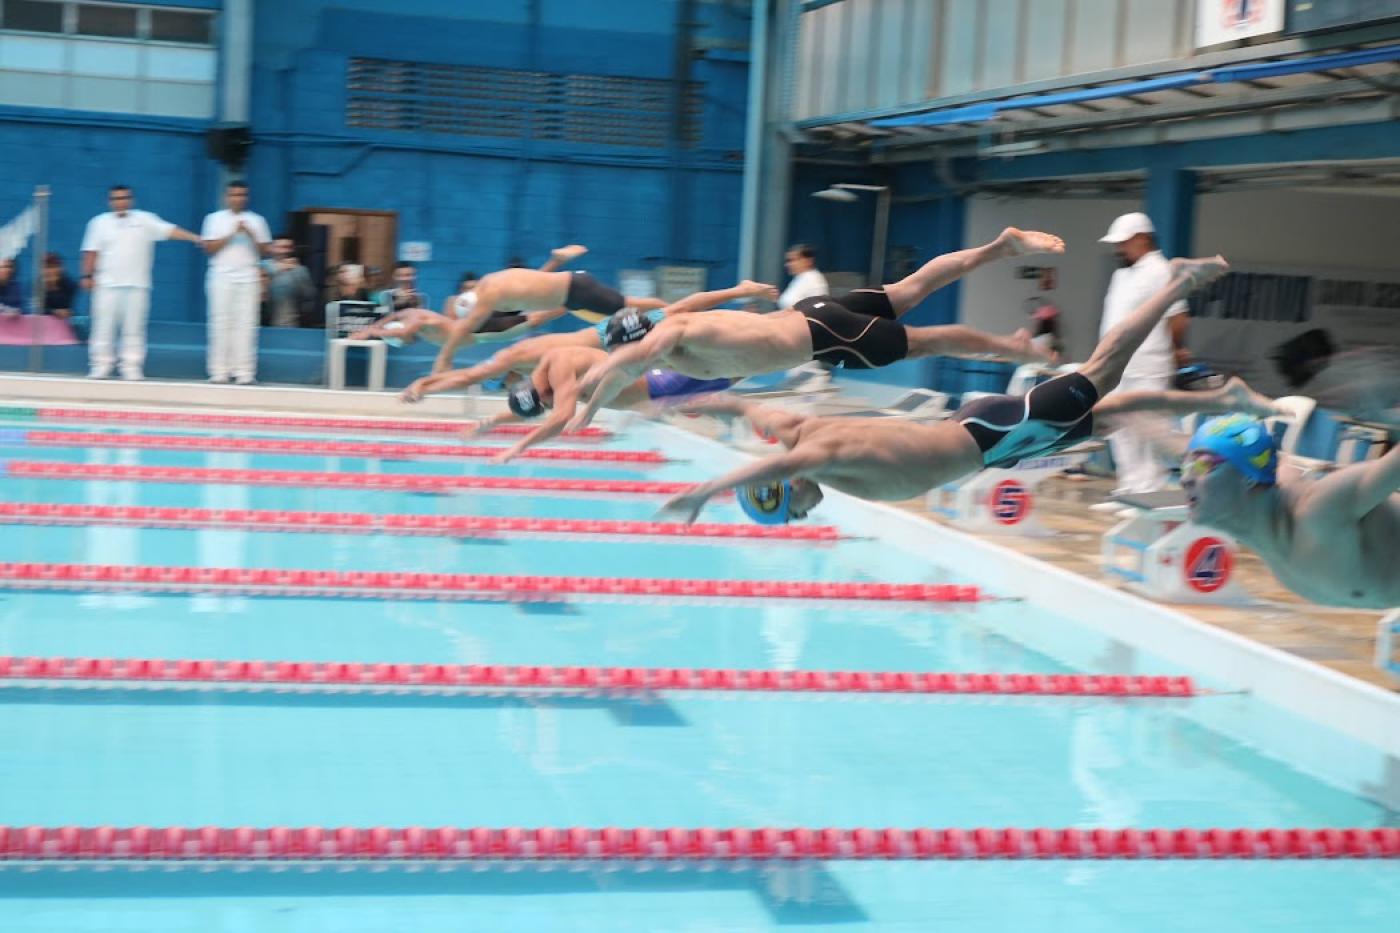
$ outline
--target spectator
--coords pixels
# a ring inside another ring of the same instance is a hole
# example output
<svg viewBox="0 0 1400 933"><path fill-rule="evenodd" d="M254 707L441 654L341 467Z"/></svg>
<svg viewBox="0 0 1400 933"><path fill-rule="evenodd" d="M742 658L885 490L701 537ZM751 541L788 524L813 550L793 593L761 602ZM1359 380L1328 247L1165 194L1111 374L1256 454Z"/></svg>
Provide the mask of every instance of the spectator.
<svg viewBox="0 0 1400 933"><path fill-rule="evenodd" d="M270 307L269 321L273 327L298 327L303 325L306 305L315 298L316 290L308 270L297 259L293 240L285 234L279 234L271 244L270 257L261 264L267 277L267 294Z"/></svg>
<svg viewBox="0 0 1400 933"><path fill-rule="evenodd" d="M258 313L260 290L259 260L271 238L266 221L259 215L248 210L248 186L239 180L226 185L225 196L226 209L206 215L201 233L205 251L211 258L206 282L209 324L208 343L208 373L211 383L226 383L231 375L238 385L252 384L256 378Z"/></svg>
<svg viewBox="0 0 1400 933"><path fill-rule="evenodd" d="M777 308L781 310L791 308L799 301L806 298L822 296L830 294L828 283L824 276L817 268L815 261L815 249L805 244L795 244L789 248L785 254L785 268L792 279L778 299Z"/></svg>
<svg viewBox="0 0 1400 933"><path fill-rule="evenodd" d="M365 301L369 300L369 294L365 285L363 265L349 263L342 263L332 270L326 289L326 303L343 300Z"/></svg>
<svg viewBox="0 0 1400 933"><path fill-rule="evenodd" d="M1101 337L1171 279L1167 260L1157 245L1154 225L1147 215L1136 211L1116 218L1100 242L1111 244L1122 266L1114 273L1105 298L1100 333ZM1129 361L1116 391L1164 391L1170 388L1173 374L1190 360L1184 344L1188 321L1186 301L1176 301ZM1139 415L1139 425L1114 431L1108 436L1118 475L1115 494L1155 492L1165 487L1169 474L1154 451L1153 439L1163 430L1141 422L1149 416ZM1114 503L1100 503L1104 510L1119 507ZM1150 416L1160 421L1163 416Z"/></svg>
<svg viewBox="0 0 1400 933"><path fill-rule="evenodd" d="M7 316L15 316L23 313L24 303L24 295L17 274L16 263L14 259L2 259L0 263L0 314Z"/></svg>
<svg viewBox="0 0 1400 933"><path fill-rule="evenodd" d="M43 266L45 294L43 313L65 320L71 317L76 287L63 268L61 258L55 253L46 253Z"/></svg>
<svg viewBox="0 0 1400 933"><path fill-rule="evenodd" d="M121 376L128 380L142 380L146 348L146 323L149 304L154 243L163 240L174 239L198 243L199 237L148 212L135 210L132 188L122 183L109 188L109 210L90 219L82 243L82 275L78 284L85 289L93 289L89 346L89 378L108 378L115 362L114 337L119 324L122 333Z"/></svg>
<svg viewBox="0 0 1400 933"><path fill-rule="evenodd" d="M425 308L429 306L429 299L416 287L416 268L412 262L401 261L395 265L393 272L393 287L383 292L380 298L381 303L391 307L391 311L400 311L415 308Z"/></svg>

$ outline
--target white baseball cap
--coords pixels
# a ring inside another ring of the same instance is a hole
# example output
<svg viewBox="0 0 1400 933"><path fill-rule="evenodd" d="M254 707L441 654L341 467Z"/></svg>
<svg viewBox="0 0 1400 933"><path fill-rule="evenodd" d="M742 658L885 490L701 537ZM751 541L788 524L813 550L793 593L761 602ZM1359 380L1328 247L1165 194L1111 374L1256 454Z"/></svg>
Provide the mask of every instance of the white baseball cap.
<svg viewBox="0 0 1400 933"><path fill-rule="evenodd" d="M1144 212L1133 212L1116 217L1106 234L1100 238L1100 242L1115 244L1124 242L1138 234L1155 234L1155 227L1151 220Z"/></svg>

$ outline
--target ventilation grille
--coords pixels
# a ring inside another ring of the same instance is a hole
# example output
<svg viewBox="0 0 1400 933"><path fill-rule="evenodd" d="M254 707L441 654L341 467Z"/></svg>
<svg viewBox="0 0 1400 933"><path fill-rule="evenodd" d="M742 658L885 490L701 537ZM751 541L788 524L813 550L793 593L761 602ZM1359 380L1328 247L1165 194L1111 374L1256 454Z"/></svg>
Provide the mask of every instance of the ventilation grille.
<svg viewBox="0 0 1400 933"><path fill-rule="evenodd" d="M666 147L671 129L673 83L666 80L430 64L352 57L349 66L346 124L353 127L468 136L485 136L655 148ZM700 142L701 83L688 82L682 107L681 141L688 147Z"/></svg>

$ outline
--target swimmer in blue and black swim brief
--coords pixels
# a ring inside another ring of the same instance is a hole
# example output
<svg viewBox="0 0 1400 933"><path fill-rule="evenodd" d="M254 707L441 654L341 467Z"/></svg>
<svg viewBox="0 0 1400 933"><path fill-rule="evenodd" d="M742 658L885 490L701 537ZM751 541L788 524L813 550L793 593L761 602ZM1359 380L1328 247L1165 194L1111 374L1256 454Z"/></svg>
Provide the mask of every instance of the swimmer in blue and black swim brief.
<svg viewBox="0 0 1400 933"><path fill-rule="evenodd" d="M586 347L564 346L546 351L529 374L507 376L509 392L507 410L473 428L469 435L484 433L503 423L544 418L538 429L504 454L500 462L508 461L525 449L560 433L574 413L578 402L578 381L591 366L606 358L605 351ZM728 389L733 382L727 379L701 380L666 371L652 371L614 398L612 408L626 410L649 410L658 402L710 394Z"/></svg>
<svg viewBox="0 0 1400 933"><path fill-rule="evenodd" d="M1148 298L1105 335L1088 361L1078 368L1034 387L1026 396L991 395L968 403L946 421L923 424L894 418L810 417L725 395L700 403L701 410L747 417L757 431L787 447L784 452L746 464L713 481L700 484L671 500L663 510L676 519L693 522L707 501L723 491L735 490L746 513L762 523L778 523L805 516L822 498L821 483L864 499L903 501L986 468L1014 466L1019 461L1063 449L1092 434L1094 408L1099 399L1117 387L1126 365L1172 303L1227 272L1228 266L1220 257L1197 260L1172 260L1170 283Z"/></svg>

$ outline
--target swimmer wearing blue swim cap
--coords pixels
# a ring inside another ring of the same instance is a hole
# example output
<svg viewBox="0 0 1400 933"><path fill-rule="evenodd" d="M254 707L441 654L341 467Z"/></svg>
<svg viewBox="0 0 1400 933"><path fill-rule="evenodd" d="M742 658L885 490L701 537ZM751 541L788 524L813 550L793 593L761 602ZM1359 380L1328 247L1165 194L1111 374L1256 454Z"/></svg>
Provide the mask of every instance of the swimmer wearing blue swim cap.
<svg viewBox="0 0 1400 933"><path fill-rule="evenodd" d="M1255 418L1239 413L1211 419L1203 424L1190 439L1186 466L1183 470L1183 478L1193 480L1202 478L1224 463L1236 469L1251 485L1274 485L1277 480L1277 449L1267 425Z"/></svg>
<svg viewBox="0 0 1400 933"><path fill-rule="evenodd" d="M748 485L736 489L735 496L743 512L756 523L763 525L783 525L795 520L805 519L810 510L820 503L824 497L820 487L816 484L801 478L770 483Z"/></svg>

